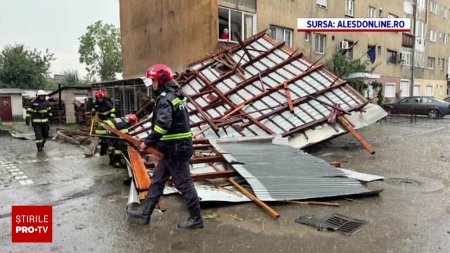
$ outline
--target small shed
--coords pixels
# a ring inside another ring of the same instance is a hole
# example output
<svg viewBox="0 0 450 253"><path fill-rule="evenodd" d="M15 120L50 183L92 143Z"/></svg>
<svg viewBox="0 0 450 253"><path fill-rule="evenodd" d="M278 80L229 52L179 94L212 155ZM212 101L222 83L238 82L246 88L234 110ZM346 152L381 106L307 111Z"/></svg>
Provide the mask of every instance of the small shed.
<svg viewBox="0 0 450 253"><path fill-rule="evenodd" d="M136 112L150 99L151 95L151 89L144 84L146 77L141 78L124 79L120 80L108 81L96 83L91 84L94 91L101 89L105 90L107 97L111 99L114 103L116 110L116 116L123 116L127 114Z"/></svg>
<svg viewBox="0 0 450 253"><path fill-rule="evenodd" d="M14 118L21 118L23 114L22 95L22 90L14 88L0 88L0 121L13 121Z"/></svg>

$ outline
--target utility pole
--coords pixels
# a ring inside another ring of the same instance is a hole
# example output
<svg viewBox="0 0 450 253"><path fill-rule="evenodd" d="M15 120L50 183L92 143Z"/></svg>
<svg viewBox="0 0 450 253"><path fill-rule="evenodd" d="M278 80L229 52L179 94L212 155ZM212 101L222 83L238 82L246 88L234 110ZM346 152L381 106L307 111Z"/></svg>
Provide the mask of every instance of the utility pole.
<svg viewBox="0 0 450 253"><path fill-rule="evenodd" d="M414 77L415 61L416 38L416 26L417 6L417 0L416 0L412 2L413 8L413 36L412 55L411 73L410 82L410 96L413 96L414 94Z"/></svg>

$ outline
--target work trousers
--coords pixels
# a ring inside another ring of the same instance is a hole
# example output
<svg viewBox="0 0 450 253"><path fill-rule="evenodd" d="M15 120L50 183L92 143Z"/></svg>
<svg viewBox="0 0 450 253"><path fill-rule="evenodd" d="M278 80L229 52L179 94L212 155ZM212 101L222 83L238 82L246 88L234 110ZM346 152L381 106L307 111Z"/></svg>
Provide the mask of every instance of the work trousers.
<svg viewBox="0 0 450 253"><path fill-rule="evenodd" d="M42 149L44 146L46 140L48 139L49 135L49 124L47 123L36 123L32 125L34 126L33 127L35 134L36 145L38 149Z"/></svg>
<svg viewBox="0 0 450 253"><path fill-rule="evenodd" d="M186 202L187 208L190 210L195 207L199 208L199 201L196 189L195 189L192 178L190 174L189 165L189 160L178 160L164 157L163 159L159 161L157 166L152 177L152 183L148 194L148 198L152 204L156 205L163 194L164 187L167 180L171 176L176 188L179 191Z"/></svg>

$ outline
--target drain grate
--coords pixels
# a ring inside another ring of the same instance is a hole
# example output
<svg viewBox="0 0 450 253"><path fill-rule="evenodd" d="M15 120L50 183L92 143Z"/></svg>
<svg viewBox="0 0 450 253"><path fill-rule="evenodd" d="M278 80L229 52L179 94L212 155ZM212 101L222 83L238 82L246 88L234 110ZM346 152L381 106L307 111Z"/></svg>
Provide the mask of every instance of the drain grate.
<svg viewBox="0 0 450 253"><path fill-rule="evenodd" d="M337 232L348 236L352 234L360 229L369 222L365 221L348 217L338 214L333 214L333 215L323 220L324 225L329 229L333 230Z"/></svg>
<svg viewBox="0 0 450 253"><path fill-rule="evenodd" d="M324 219L318 219L313 216L306 215L302 216L295 220L296 222L316 228L318 230L322 230L326 229L330 230L349 236L351 235L360 229L369 222L361 220L348 217L338 214L334 214L329 217Z"/></svg>

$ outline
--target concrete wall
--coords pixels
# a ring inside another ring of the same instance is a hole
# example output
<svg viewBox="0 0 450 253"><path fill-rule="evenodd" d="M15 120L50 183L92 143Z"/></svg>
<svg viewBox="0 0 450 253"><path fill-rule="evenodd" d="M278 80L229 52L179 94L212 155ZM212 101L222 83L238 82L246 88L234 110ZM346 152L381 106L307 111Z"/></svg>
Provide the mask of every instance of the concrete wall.
<svg viewBox="0 0 450 253"><path fill-rule="evenodd" d="M13 117L21 117L23 116L23 112L22 95L20 94L13 94L8 96L12 97L11 98L12 113Z"/></svg>
<svg viewBox="0 0 450 253"><path fill-rule="evenodd" d="M75 97L86 96L92 96L90 91L88 90L65 89L64 89L61 93L61 98L64 103L65 103L66 117L66 123L76 123L74 104L75 100ZM59 98L58 92L52 96L52 98L57 99Z"/></svg>
<svg viewBox="0 0 450 253"><path fill-rule="evenodd" d="M123 78L128 78L144 76L148 66L157 63L163 63L171 66L174 71L183 71L189 63L212 51L217 47L218 35L217 12L218 14L217 0L192 0L188 1L182 0L120 0L120 12L123 65Z"/></svg>

